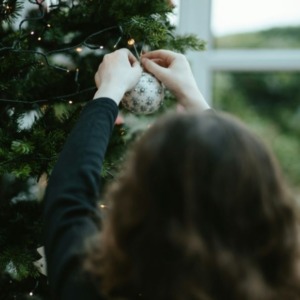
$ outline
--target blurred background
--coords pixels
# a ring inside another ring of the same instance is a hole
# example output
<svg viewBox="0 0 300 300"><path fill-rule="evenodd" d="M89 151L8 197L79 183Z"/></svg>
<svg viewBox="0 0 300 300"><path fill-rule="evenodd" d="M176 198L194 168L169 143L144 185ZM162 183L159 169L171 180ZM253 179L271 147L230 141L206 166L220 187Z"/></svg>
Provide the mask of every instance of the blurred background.
<svg viewBox="0 0 300 300"><path fill-rule="evenodd" d="M174 21L177 25L179 33L194 32L207 41L206 51L202 53L188 53L193 70L197 78L198 84L206 98L216 109L230 112L237 116L247 123L254 131L260 135L273 150L296 197L300 200L300 38L300 1L296 0L275 1L271 0L180 0L175 0L178 7L177 16Z"/></svg>

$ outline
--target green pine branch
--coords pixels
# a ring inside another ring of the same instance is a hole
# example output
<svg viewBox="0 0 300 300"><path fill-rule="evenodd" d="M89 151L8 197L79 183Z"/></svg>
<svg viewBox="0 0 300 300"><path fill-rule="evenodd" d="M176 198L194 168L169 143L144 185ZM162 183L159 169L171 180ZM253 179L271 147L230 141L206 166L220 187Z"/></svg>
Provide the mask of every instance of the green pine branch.
<svg viewBox="0 0 300 300"><path fill-rule="evenodd" d="M1 1L0 2L0 24L3 26L4 23L11 25L20 15L21 12L23 8L23 1L13 0L3 0Z"/></svg>

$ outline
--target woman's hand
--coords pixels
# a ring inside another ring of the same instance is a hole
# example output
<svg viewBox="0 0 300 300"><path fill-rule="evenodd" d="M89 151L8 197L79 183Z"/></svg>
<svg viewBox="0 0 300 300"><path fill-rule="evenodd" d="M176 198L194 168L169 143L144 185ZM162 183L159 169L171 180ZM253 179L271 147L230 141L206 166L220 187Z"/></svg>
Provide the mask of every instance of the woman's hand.
<svg viewBox="0 0 300 300"><path fill-rule="evenodd" d="M197 86L195 79L193 75L187 58L182 54L166 50L157 50L143 54L142 61L143 66L147 71L151 73L167 87L176 97L181 105L182 105L187 109L197 109L204 110L210 107L205 100Z"/></svg>
<svg viewBox="0 0 300 300"><path fill-rule="evenodd" d="M142 71L142 69L138 61L132 53L127 49L121 49L105 55L95 75L95 82L98 89L94 97L94 98L104 97L108 97L115 101L118 106L125 92L133 88L137 83L140 78Z"/></svg>

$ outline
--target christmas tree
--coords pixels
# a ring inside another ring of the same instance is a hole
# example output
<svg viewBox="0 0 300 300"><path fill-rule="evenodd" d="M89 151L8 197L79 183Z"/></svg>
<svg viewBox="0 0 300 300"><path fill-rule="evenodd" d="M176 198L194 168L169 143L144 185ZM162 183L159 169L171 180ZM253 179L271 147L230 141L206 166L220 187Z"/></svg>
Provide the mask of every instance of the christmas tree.
<svg viewBox="0 0 300 300"><path fill-rule="evenodd" d="M127 47L138 58L141 51L162 48L184 52L189 49L196 50L203 50L204 42L192 35L179 36L170 20L174 7L171 1L163 0L30 0L26 1L12 0L1 0L0 5L0 174L0 299L25 299L29 298L47 299L47 278L44 273L44 263L41 259L43 190L59 153L84 104L92 99L95 92L94 74L104 55L117 49ZM172 95L166 93L163 105L157 113L148 117L133 116L120 107L121 116L116 123L101 175L105 183L113 178L130 142L145 123L149 122L172 105Z"/></svg>

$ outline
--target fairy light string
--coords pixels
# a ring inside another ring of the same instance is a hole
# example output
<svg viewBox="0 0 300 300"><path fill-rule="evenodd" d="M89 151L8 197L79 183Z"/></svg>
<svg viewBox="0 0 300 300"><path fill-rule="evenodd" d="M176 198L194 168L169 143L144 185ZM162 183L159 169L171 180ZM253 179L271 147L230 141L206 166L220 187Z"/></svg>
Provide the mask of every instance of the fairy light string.
<svg viewBox="0 0 300 300"><path fill-rule="evenodd" d="M36 281L36 283L34 287L29 293L28 295L31 297L35 295L34 294L39 285L39 281Z"/></svg>
<svg viewBox="0 0 300 300"><path fill-rule="evenodd" d="M36 33L33 29L28 32L24 29L25 22L38 21L45 19L45 11L51 9L58 9L62 5L61 1L57 1L57 4L48 3L47 10L44 6L45 0L27 0L32 4L37 4L39 13L35 17L25 18L19 23L18 29L19 33L17 38L11 46L3 46L0 50L0 54L7 52L32 55L41 58L43 62L38 63L42 66L44 65L47 67L63 72L68 73L72 71L74 72L74 81L76 85L76 90L75 92L57 96L38 99L28 101L20 99L8 99L0 98L0 102L11 104L26 104L30 105L37 104L44 104L56 102L65 102L72 104L75 102L84 102L79 100L74 100L74 98L83 94L88 93L96 89L95 86L90 87L80 90L79 77L80 71L78 67L73 70L51 63L50 55L61 54L73 51L80 53L86 48L93 50L99 50L105 53L105 45L94 42L98 39L105 33L112 32L116 34L117 38L112 48L116 50L120 43L124 38L127 39L127 43L128 47L132 47L137 58L140 59L136 46L135 40L131 37L126 36L121 25L113 26L102 29L88 36L80 43L71 46L53 50L46 52L42 52L41 50L27 49L22 49L22 42L30 36L36 36ZM49 30L53 27L50 22L46 22L44 28L40 34L38 34L37 40L41 41L46 30ZM68 6L70 10L75 6L73 1L71 1L71 7L64 3L64 6Z"/></svg>

